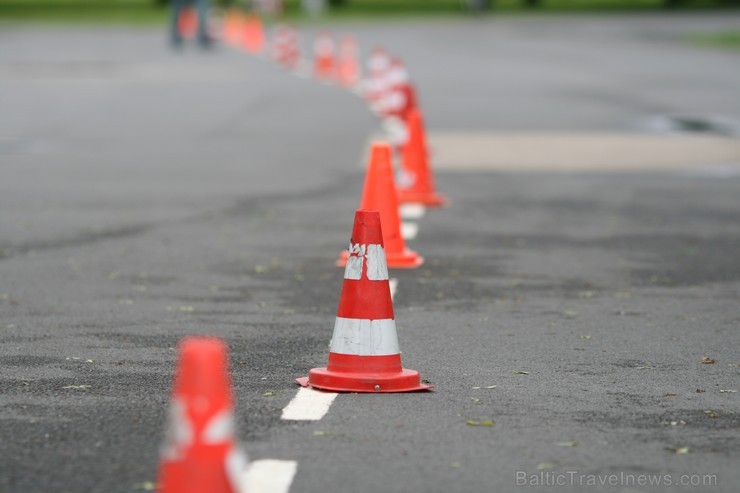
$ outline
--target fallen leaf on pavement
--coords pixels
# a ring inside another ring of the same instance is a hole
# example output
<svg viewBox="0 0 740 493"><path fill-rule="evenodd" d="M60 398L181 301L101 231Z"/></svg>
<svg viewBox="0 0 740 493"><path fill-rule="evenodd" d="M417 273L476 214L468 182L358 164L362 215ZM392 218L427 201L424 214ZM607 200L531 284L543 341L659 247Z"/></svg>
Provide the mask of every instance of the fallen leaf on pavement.
<svg viewBox="0 0 740 493"><path fill-rule="evenodd" d="M663 424L669 424L667 425L674 426L685 425L686 423L686 421L682 420L673 420Z"/></svg>
<svg viewBox="0 0 740 493"><path fill-rule="evenodd" d="M471 426L485 426L490 427L494 426L494 424L493 420L467 420L464 424Z"/></svg>
<svg viewBox="0 0 740 493"><path fill-rule="evenodd" d="M688 454L690 449L688 448L690 447L681 447L677 448L671 447L666 447L665 450L673 453L677 455L679 455Z"/></svg>
<svg viewBox="0 0 740 493"><path fill-rule="evenodd" d="M137 490L151 491L155 490L157 486L156 483L149 481L145 481L147 482L138 483L133 485L133 488Z"/></svg>

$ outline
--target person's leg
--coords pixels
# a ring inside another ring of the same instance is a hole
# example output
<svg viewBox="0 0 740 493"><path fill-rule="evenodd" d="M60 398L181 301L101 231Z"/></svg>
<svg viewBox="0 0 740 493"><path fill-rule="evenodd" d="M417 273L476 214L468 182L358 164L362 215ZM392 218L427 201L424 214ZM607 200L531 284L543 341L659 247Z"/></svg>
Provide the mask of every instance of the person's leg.
<svg viewBox="0 0 740 493"><path fill-rule="evenodd" d="M201 46L208 47L212 43L208 33L208 18L209 0L196 0L198 16L198 40Z"/></svg>
<svg viewBox="0 0 740 493"><path fill-rule="evenodd" d="M179 30L179 19L186 2L185 0L171 0L170 15L170 40L173 46L178 47L182 45L183 40Z"/></svg>

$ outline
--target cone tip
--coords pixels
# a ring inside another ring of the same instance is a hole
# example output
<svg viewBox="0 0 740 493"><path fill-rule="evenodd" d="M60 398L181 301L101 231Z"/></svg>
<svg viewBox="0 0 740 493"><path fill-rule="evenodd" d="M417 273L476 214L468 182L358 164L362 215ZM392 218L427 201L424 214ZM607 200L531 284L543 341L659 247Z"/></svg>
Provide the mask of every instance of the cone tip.
<svg viewBox="0 0 740 493"><path fill-rule="evenodd" d="M361 208L356 210L355 215L355 223L364 224L362 225L376 227L380 226L380 213L378 210L374 210Z"/></svg>
<svg viewBox="0 0 740 493"><path fill-rule="evenodd" d="M175 392L200 393L213 394L228 393L229 382L227 349L225 344L220 338L196 336L183 338L178 347L179 357L177 372L175 378Z"/></svg>
<svg viewBox="0 0 740 493"><path fill-rule="evenodd" d="M373 151L382 149L385 150L385 149L390 150L391 148L390 144L388 142L380 140L377 140L372 142L371 146L371 150Z"/></svg>
<svg viewBox="0 0 740 493"><path fill-rule="evenodd" d="M209 336L188 336L181 340L179 344L179 349L181 354L195 352L226 353L226 348L225 343L220 338Z"/></svg>

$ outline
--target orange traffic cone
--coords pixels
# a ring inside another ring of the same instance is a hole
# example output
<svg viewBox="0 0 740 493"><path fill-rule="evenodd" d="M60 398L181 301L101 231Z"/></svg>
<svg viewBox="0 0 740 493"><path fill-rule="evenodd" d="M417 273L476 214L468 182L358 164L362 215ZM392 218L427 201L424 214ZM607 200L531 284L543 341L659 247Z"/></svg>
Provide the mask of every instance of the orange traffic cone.
<svg viewBox="0 0 740 493"><path fill-rule="evenodd" d="M435 207L446 205L447 199L442 195L435 191L434 177L428 162L428 153L421 111L413 107L409 112L407 122L408 139L403 149L402 172L399 180L398 199L399 203L419 203L426 206Z"/></svg>
<svg viewBox="0 0 740 493"><path fill-rule="evenodd" d="M314 43L314 72L317 77L323 79L332 79L334 72L334 42L330 34L326 32L323 32L318 34Z"/></svg>
<svg viewBox="0 0 740 493"><path fill-rule="evenodd" d="M231 9L227 12L224 27L224 41L233 45L239 45L242 40L243 32L242 34L243 26L244 16L239 9Z"/></svg>
<svg viewBox="0 0 740 493"><path fill-rule="evenodd" d="M368 76L365 82L363 94L369 105L373 106L377 104L383 93L383 81L389 68L390 62L390 58L385 50L381 48L374 48L367 60L367 72Z"/></svg>
<svg viewBox="0 0 740 493"><path fill-rule="evenodd" d="M360 208L379 211L383 225L383 242L386 248L387 266L391 268L416 268L423 264L423 258L416 252L407 248L401 233L401 223L398 208L398 201L394 184L391 157L391 147L386 143L374 143L372 147L370 161L366 175ZM346 265L350 252L344 250L336 264L340 267Z"/></svg>
<svg viewBox="0 0 740 493"><path fill-rule="evenodd" d="M353 87L359 82L360 78L358 55L358 50L356 40L352 37L346 36L341 39L340 44L339 56L337 70L337 79L340 84L345 87Z"/></svg>
<svg viewBox="0 0 740 493"><path fill-rule="evenodd" d="M198 29L198 19L196 10L192 7L187 7L182 9L178 18L178 29L180 34L183 39L191 39L195 37Z"/></svg>
<svg viewBox="0 0 740 493"><path fill-rule="evenodd" d="M297 34L294 28L288 25L278 25L274 30L272 46L272 58L277 62L291 69L297 68L300 62L301 53L300 50L300 45Z"/></svg>
<svg viewBox="0 0 740 493"><path fill-rule="evenodd" d="M330 350L327 367L311 369L308 377L296 379L300 385L341 392L405 392L429 389L432 387L421 383L418 371L402 369L400 350L398 343L381 228L381 215L378 211L361 209L356 211L350 246L351 252L346 268Z"/></svg>
<svg viewBox="0 0 740 493"><path fill-rule="evenodd" d="M411 109L416 107L416 100L415 91L411 82L403 61L399 58L394 57L391 60L386 81L385 93L381 97L378 106L378 112L385 117L392 117L406 119Z"/></svg>
<svg viewBox="0 0 740 493"><path fill-rule="evenodd" d="M243 28L243 36L242 40L243 48L249 53L256 54L262 52L264 45L264 31L262 21L259 15L255 14L249 14L244 17L242 22Z"/></svg>
<svg viewBox="0 0 740 493"><path fill-rule="evenodd" d="M175 379L165 442L162 448L158 493L239 493L240 476L247 468L247 458L234 440L233 402L227 368L227 357L225 345L221 340L213 338L186 338L179 344L179 360Z"/></svg>

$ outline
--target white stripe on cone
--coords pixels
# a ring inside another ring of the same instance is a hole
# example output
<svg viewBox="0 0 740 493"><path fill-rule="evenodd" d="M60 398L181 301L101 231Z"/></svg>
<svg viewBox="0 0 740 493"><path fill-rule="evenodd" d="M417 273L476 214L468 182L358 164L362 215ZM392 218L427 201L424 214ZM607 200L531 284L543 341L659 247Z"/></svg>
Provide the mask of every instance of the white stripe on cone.
<svg viewBox="0 0 740 493"><path fill-rule="evenodd" d="M357 280L361 279L363 263L367 261L367 278L372 281L382 281L388 279L388 273L384 248L377 244L361 245L363 244L349 244L349 255L346 265L344 279Z"/></svg>
<svg viewBox="0 0 740 493"><path fill-rule="evenodd" d="M374 320L337 317L335 324L330 350L334 353L364 356L382 356L399 354L400 350L397 338L395 321L391 319L382 319Z"/></svg>

